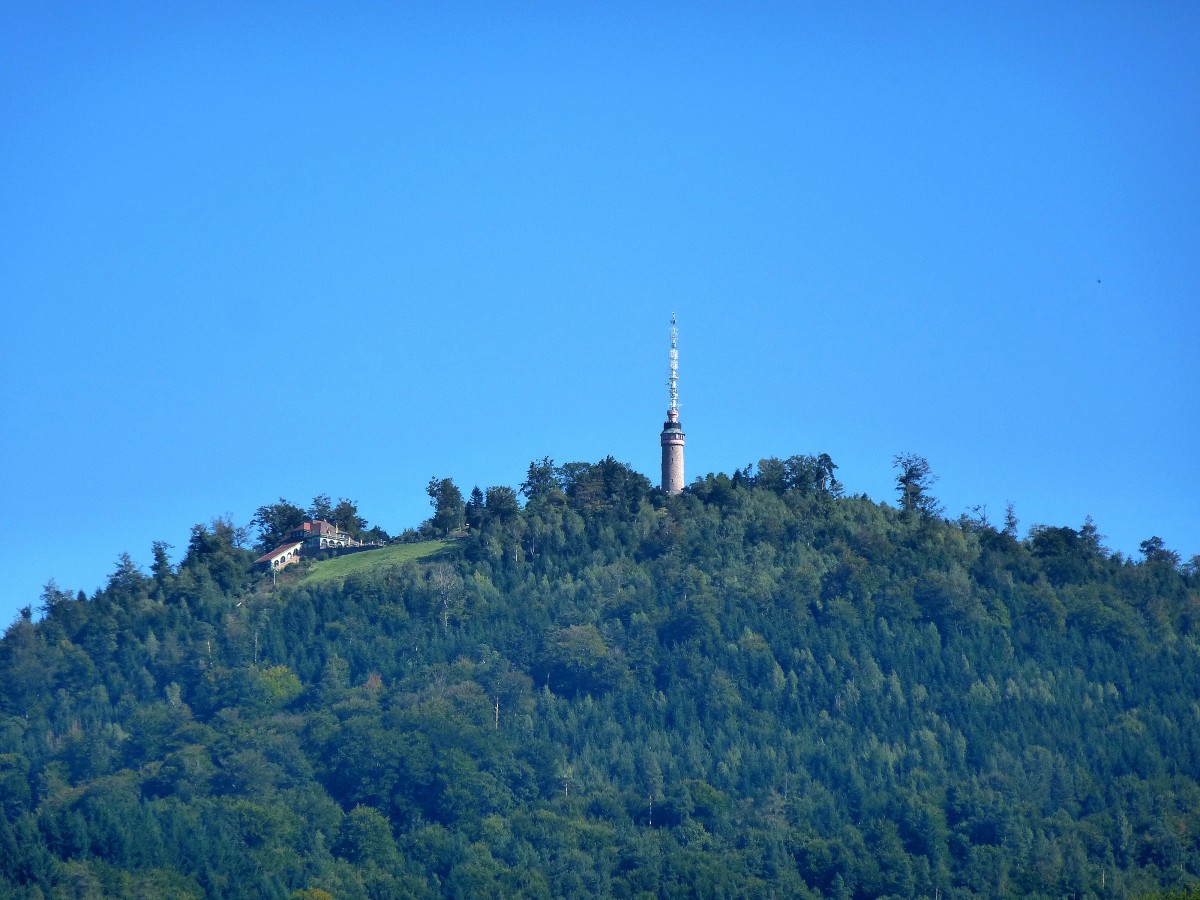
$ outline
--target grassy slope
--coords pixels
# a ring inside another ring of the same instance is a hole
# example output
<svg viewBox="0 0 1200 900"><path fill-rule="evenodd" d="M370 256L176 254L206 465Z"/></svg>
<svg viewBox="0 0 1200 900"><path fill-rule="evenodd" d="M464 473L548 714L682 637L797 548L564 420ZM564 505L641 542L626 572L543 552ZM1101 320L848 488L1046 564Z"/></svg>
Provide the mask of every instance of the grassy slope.
<svg viewBox="0 0 1200 900"><path fill-rule="evenodd" d="M449 545L447 541L436 540L416 543L398 544L320 561L314 564L311 571L301 580L305 581L342 579L354 572L365 572L387 566L398 565L407 561L429 557L441 551Z"/></svg>

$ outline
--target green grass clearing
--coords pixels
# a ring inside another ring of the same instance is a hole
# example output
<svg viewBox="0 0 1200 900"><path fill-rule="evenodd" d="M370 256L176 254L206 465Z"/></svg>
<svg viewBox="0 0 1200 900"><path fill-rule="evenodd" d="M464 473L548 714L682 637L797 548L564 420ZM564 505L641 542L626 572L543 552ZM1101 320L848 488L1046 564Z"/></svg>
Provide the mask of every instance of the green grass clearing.
<svg viewBox="0 0 1200 900"><path fill-rule="evenodd" d="M342 579L353 573L361 573L398 565L408 561L430 557L450 546L448 541L435 540L415 543L397 544L342 556L316 562L301 581Z"/></svg>

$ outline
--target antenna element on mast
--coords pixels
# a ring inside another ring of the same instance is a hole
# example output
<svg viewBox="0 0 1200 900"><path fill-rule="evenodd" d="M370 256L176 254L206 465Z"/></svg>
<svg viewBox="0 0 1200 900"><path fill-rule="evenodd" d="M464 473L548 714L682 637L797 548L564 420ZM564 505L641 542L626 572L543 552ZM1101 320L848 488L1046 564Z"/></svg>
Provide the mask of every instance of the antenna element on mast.
<svg viewBox="0 0 1200 900"><path fill-rule="evenodd" d="M677 325L675 313L673 312L671 322L671 344L669 360L669 378L668 382L670 401L670 410L678 410L678 389L677 385L678 377Z"/></svg>

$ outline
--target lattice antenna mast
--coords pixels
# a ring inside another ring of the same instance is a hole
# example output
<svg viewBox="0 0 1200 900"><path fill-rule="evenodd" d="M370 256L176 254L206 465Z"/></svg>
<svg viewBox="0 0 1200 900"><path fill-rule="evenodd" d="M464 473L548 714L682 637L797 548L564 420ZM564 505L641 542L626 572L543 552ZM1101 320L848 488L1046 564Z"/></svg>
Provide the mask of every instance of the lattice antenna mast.
<svg viewBox="0 0 1200 900"><path fill-rule="evenodd" d="M676 317L673 312L671 322L671 342L668 386L670 395L670 402L660 439L662 451L662 488L664 492L674 495L684 490L684 447L685 437L679 421L678 404L678 362Z"/></svg>
<svg viewBox="0 0 1200 900"><path fill-rule="evenodd" d="M671 322L671 345L669 361L669 378L668 382L670 401L669 410L678 411L678 362L676 317L673 312Z"/></svg>

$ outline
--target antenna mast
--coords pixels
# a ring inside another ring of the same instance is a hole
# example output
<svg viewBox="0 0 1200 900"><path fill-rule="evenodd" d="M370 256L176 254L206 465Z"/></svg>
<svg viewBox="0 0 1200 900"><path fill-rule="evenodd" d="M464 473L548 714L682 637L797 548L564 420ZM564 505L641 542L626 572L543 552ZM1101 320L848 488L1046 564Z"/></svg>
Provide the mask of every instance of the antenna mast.
<svg viewBox="0 0 1200 900"><path fill-rule="evenodd" d="M674 312L671 321L671 342L668 385L670 398L670 403L660 439L662 451L662 489L669 494L677 494L684 489L684 445L685 437L679 421L678 406L678 372L677 325Z"/></svg>
<svg viewBox="0 0 1200 900"><path fill-rule="evenodd" d="M669 410L678 410L678 391L677 387L678 375L677 327L675 314L673 311L671 322L671 346L669 360L669 378L668 382L670 401Z"/></svg>

